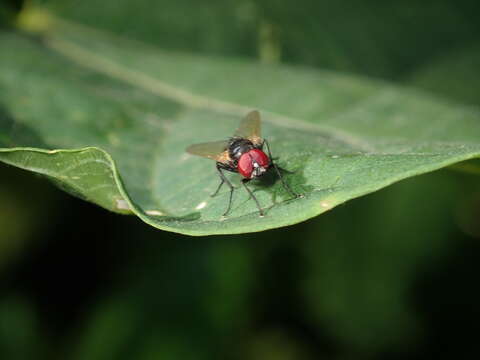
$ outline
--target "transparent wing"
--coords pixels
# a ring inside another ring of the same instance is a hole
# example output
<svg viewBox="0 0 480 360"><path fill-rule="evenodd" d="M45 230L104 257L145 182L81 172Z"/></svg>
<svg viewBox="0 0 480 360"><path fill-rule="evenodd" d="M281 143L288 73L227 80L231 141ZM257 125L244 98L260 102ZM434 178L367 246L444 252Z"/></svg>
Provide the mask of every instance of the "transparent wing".
<svg viewBox="0 0 480 360"><path fill-rule="evenodd" d="M199 156L223 162L223 159L225 155L224 153L228 145L228 140L220 141L195 144L190 146L186 149L188 153Z"/></svg>
<svg viewBox="0 0 480 360"><path fill-rule="evenodd" d="M241 122L239 127L234 134L234 136L239 137L246 138L250 140L256 144L259 140L261 143L261 124L260 113L256 110L249 112Z"/></svg>

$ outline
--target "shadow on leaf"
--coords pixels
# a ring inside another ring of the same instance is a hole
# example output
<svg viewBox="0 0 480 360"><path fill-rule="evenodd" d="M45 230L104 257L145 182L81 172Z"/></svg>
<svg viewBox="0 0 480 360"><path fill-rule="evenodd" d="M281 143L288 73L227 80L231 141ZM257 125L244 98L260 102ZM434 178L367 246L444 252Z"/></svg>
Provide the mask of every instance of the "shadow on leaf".
<svg viewBox="0 0 480 360"><path fill-rule="evenodd" d="M314 187L306 184L307 180L304 175L304 171L310 155L301 155L303 156L295 157L292 162L298 165L295 168L289 169L284 168L281 163L276 162L282 176L285 181L295 193L303 195L313 191ZM272 204L270 208L286 201L295 200L292 196L282 184L277 174L273 168L270 168L266 174L254 182L256 188L254 192L261 190L269 191L272 195ZM282 200L277 200L279 196Z"/></svg>

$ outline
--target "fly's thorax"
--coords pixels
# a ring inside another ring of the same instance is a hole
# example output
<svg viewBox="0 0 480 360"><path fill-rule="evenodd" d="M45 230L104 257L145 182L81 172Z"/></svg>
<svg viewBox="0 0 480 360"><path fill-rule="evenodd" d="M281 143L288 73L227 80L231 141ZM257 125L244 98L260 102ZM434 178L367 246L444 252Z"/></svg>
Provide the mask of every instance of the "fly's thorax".
<svg viewBox="0 0 480 360"><path fill-rule="evenodd" d="M243 154L244 154L255 148L253 144L250 140L244 138L240 138L234 137L229 140L228 146L228 150L230 158L235 162L237 162Z"/></svg>

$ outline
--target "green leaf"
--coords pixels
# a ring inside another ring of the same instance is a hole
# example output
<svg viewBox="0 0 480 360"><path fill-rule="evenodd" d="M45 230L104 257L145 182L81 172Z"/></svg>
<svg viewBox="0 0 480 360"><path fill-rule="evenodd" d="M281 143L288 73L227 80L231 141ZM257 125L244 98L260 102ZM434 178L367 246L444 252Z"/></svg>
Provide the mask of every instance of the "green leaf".
<svg viewBox="0 0 480 360"><path fill-rule="evenodd" d="M0 161L45 175L73 194L119 213L134 213L147 223L158 228L193 235L252 232L293 224L315 216L353 198L373 192L402 179L438 169L480 155L480 114L478 109L445 102L411 88L401 88L383 82L311 69L282 66L269 66L233 59L223 59L168 52L57 19L46 13L29 13L20 18L22 28L41 32L42 42L21 35L6 33L0 36L1 48L11 50L0 54ZM267 213L261 219L254 203L243 189L235 192L231 215L224 220L222 216L228 201L228 190L224 189L214 198L209 197L219 183L213 162L187 155L183 150L192 143L225 139L231 135L242 117L251 109L259 109L264 119L263 134L269 141L280 166L294 173L285 175L287 182L298 192L305 194L305 198L292 200L273 175L251 186Z"/></svg>

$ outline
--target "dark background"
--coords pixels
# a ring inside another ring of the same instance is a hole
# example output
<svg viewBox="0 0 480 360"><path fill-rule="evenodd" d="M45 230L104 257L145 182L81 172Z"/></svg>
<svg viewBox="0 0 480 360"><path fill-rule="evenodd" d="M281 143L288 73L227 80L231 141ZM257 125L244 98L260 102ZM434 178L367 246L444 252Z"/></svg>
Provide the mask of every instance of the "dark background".
<svg viewBox="0 0 480 360"><path fill-rule="evenodd" d="M112 214L93 205L66 195L44 180L22 171L0 164L0 359L21 359L375 359L474 358L479 356L480 296L477 286L480 269L480 188L477 176L449 169L404 181L374 194L350 202L312 220L291 227L252 234L195 238L155 230L136 218ZM446 100L480 106L480 26L478 1L305 1L298 2L229 0L126 1L80 2L66 1L74 7L64 15L74 20L169 49L314 67L388 80L433 92ZM22 1L3 1L0 12L5 27L22 6ZM59 0L43 1L58 6Z"/></svg>

